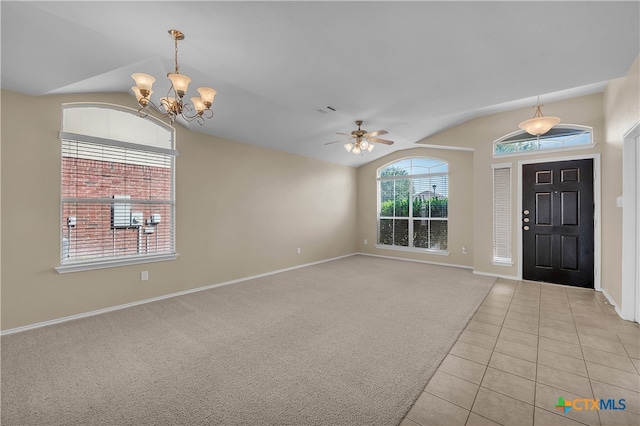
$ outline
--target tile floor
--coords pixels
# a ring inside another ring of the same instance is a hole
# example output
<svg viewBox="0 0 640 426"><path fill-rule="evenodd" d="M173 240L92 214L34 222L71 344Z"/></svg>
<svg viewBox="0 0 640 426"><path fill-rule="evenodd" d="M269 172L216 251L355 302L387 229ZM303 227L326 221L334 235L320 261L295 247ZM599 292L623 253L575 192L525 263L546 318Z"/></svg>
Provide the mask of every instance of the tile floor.
<svg viewBox="0 0 640 426"><path fill-rule="evenodd" d="M591 290L542 283L509 281L500 279L496 283L429 382L400 426L457 425L640 425L640 325L620 318L602 294ZM560 396L566 401L578 398L625 400L626 410L613 410L571 409L565 414L555 407Z"/></svg>

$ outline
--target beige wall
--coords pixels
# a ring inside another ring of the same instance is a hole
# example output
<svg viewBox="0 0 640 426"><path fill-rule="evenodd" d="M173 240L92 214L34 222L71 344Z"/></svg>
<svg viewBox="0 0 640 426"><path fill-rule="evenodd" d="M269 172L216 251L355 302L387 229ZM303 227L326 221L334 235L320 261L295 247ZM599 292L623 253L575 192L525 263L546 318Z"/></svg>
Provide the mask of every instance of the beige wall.
<svg viewBox="0 0 640 426"><path fill-rule="evenodd" d="M603 287L620 307L622 291L622 270L621 266L622 248L622 209L616 206L616 198L622 195L622 171L623 137L640 119L640 55L625 77L614 80L609 83L604 94L605 136L603 142L603 177L602 206L603 224L602 228L603 238L602 248L603 256Z"/></svg>
<svg viewBox="0 0 640 426"><path fill-rule="evenodd" d="M518 233L520 229L520 216L517 210L518 183L517 178L518 162L524 160L545 160L568 156L591 155L601 152L604 140L603 94L599 93L554 103L545 103L543 113L561 117L563 123L586 125L594 128L594 140L598 145L594 148L558 153L546 153L526 156L493 158L493 141L518 129L517 124L532 116L534 111L531 107L477 118L421 140L419 144L450 146L473 149L473 152L455 151L445 149L421 148L394 153L358 169L358 208L359 237L358 246L360 251L435 262L472 266L475 272L510 277L518 277ZM427 254L376 249L370 242L376 238L375 170L383 164L408 155L423 155L450 160L451 173L450 192L450 256L446 257ZM492 265L492 217L493 213L492 168L493 163L512 163L512 247L514 264L510 267ZM463 256L461 249L463 245L469 247L469 254ZM362 238L369 238L369 245L363 246ZM612 268L620 267L619 263L606 266ZM621 238L619 236L606 236L610 239Z"/></svg>
<svg viewBox="0 0 640 426"><path fill-rule="evenodd" d="M53 268L59 264L60 182L60 143L61 103L66 102L104 102L133 107L136 100L125 94L91 94L72 96L51 96L34 98L10 92L2 91L2 199L1 203L2 231L1 309L3 330L132 302L348 254L355 252L356 169L195 133L177 125L177 147L179 151L176 168L176 248L179 255L178 260L59 275ZM149 270L149 281L140 282L141 270Z"/></svg>
<svg viewBox="0 0 640 426"><path fill-rule="evenodd" d="M472 236L473 224L470 218L473 213L473 193L468 189L472 186L473 174L473 153L466 151L423 148L416 148L407 150L397 151L389 155L360 167L358 171L358 248L359 252L366 253L469 267L473 266ZM449 165L449 206L448 229L448 245L449 255L445 256L436 254L411 252L376 248L377 236L377 170L388 163L404 158L415 157L419 156L430 157L447 161ZM462 253L463 245L469 248L467 255ZM364 244L365 238L368 243Z"/></svg>

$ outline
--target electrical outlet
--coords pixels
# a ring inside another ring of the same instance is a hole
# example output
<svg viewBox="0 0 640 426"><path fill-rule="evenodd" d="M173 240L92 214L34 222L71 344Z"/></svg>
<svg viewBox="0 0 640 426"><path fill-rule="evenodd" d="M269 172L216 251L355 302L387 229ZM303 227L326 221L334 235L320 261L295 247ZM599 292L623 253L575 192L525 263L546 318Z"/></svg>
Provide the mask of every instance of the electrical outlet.
<svg viewBox="0 0 640 426"><path fill-rule="evenodd" d="M301 249L299 246L297 249L297 254L301 254Z"/></svg>
<svg viewBox="0 0 640 426"><path fill-rule="evenodd" d="M467 254L468 252L467 247L465 246L462 247L462 252L463 254Z"/></svg>
<svg viewBox="0 0 640 426"><path fill-rule="evenodd" d="M367 245L368 244L368 240L366 239L364 239L364 245Z"/></svg>
<svg viewBox="0 0 640 426"><path fill-rule="evenodd" d="M148 271L142 271L141 274L141 281L147 281L149 278Z"/></svg>

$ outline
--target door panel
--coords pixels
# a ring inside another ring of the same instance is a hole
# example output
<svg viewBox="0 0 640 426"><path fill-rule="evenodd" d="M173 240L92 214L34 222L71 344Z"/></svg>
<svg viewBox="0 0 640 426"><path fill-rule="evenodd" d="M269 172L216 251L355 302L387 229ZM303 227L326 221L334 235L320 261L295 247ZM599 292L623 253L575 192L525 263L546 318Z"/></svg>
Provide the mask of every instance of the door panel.
<svg viewBox="0 0 640 426"><path fill-rule="evenodd" d="M593 288L594 284L594 235L593 160L579 160L523 165L523 210L522 214L523 226L523 279Z"/></svg>

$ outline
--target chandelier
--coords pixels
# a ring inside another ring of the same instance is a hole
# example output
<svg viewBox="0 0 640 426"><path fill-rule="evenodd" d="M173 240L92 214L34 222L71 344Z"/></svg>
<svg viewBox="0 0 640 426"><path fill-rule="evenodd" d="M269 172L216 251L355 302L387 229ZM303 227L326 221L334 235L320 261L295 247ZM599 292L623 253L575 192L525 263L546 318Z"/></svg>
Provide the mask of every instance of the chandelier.
<svg viewBox="0 0 640 426"><path fill-rule="evenodd" d="M175 51L175 66L174 73L168 73L167 76L171 82L171 87L166 97L161 98L160 108L151 101L150 96L153 92L152 85L156 80L152 75L141 73L133 73L132 77L136 84L132 89L141 108L137 111L139 116L144 117L148 115L147 111L150 105L159 110L172 124L179 115L188 122L196 120L202 126L206 119L211 119L214 114L211 108L217 91L208 87L201 87L197 89L200 96L191 98L192 105L183 100L191 80L188 76L179 73L178 58L178 41L185 38L183 33L172 28L168 33L174 39Z"/></svg>
<svg viewBox="0 0 640 426"><path fill-rule="evenodd" d="M541 109L543 105L539 103L539 96L538 101L534 108L536 109L533 119L525 120L519 124L519 128L534 136L538 136L543 134L549 131L550 129L561 121L561 119L557 117L547 117L543 116Z"/></svg>
<svg viewBox="0 0 640 426"><path fill-rule="evenodd" d="M354 142L346 143L343 148L348 152L350 152L356 155L360 154L363 150L370 152L374 149L374 145L368 142L364 137L360 136L356 136Z"/></svg>

